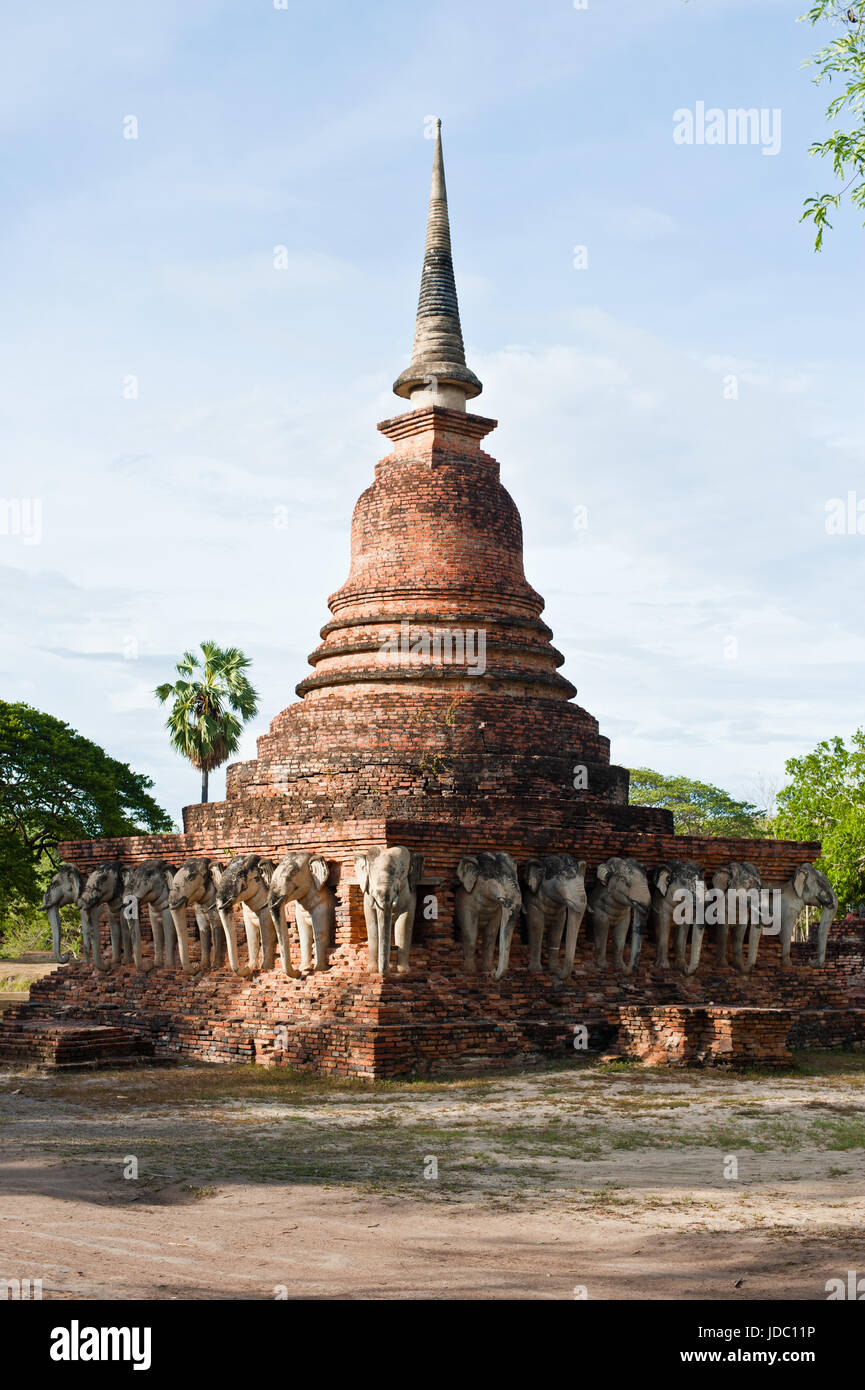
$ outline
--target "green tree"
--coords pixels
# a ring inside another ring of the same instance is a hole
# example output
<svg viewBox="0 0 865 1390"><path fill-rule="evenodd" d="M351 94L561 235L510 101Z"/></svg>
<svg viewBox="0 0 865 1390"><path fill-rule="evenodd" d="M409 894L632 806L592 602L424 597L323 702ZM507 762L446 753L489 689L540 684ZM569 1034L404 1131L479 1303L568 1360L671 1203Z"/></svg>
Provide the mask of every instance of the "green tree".
<svg viewBox="0 0 865 1390"><path fill-rule="evenodd" d="M682 776L669 777L648 769L635 769L630 772L630 802L634 804L661 807L673 812L675 834L756 838L766 834L765 813L749 802L735 800L724 791L714 786L695 781Z"/></svg>
<svg viewBox="0 0 865 1390"><path fill-rule="evenodd" d="M38 900L46 870L57 863L56 847L60 840L115 837L141 833L162 833L173 829L171 819L148 794L153 781L118 761L62 721L27 705L0 702L0 892L5 907L10 899L32 903Z"/></svg>
<svg viewBox="0 0 865 1390"><path fill-rule="evenodd" d="M200 646L203 662L195 652L186 651L176 668L180 680L158 686L154 694L161 703L174 700L166 726L170 733L172 746L202 772L201 802L207 802L209 773L224 763L238 748L243 724L258 712L258 696L245 673L252 662L237 648L220 649L213 641L203 641Z"/></svg>
<svg viewBox="0 0 865 1390"><path fill-rule="evenodd" d="M843 86L829 104L826 111L827 119L833 121L845 110L849 115L851 128L846 130L836 128L826 140L812 143L808 154L831 159L832 169L844 186L836 192L817 195L805 200L801 221L812 221L815 233L815 250L821 250L825 229L833 227L828 218L829 212L839 207L846 193L852 203L865 211L865 0L850 5L849 0L817 0L802 18L814 25L824 21L839 27L840 32L814 54L808 65L816 69L815 84L838 79Z"/></svg>
<svg viewBox="0 0 865 1390"><path fill-rule="evenodd" d="M818 744L814 751L801 758L792 758L785 765L791 781L779 795L778 830L784 837L822 840L822 853L817 865L830 879L842 905L849 908L865 899L865 729L860 728L852 735L849 748L839 736Z"/></svg>

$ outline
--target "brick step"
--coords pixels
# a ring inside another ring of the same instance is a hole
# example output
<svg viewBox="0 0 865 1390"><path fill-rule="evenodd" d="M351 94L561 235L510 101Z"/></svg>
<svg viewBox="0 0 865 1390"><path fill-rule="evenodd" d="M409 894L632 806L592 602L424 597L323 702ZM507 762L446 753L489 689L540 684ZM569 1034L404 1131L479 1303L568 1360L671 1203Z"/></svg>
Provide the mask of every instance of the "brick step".
<svg viewBox="0 0 865 1390"><path fill-rule="evenodd" d="M82 1021L27 1017L17 1013L11 1017L0 1018L0 1065L40 1066L54 1069L111 1067L138 1065L154 1062L152 1040L131 1029Z"/></svg>

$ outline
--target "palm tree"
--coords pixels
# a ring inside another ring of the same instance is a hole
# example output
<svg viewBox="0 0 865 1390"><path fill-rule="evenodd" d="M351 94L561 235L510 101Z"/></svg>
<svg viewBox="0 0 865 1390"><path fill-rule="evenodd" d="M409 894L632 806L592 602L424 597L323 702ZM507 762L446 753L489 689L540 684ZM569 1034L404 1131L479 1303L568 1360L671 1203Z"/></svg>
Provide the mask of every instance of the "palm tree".
<svg viewBox="0 0 865 1390"><path fill-rule="evenodd" d="M211 640L201 643L202 662L196 653L187 650L175 668L180 678L176 682L161 684L154 692L160 702L174 701L166 726L170 732L172 746L202 772L201 802L208 802L208 774L224 763L238 748L243 724L258 712L258 696L245 673L251 662L238 648L221 649Z"/></svg>

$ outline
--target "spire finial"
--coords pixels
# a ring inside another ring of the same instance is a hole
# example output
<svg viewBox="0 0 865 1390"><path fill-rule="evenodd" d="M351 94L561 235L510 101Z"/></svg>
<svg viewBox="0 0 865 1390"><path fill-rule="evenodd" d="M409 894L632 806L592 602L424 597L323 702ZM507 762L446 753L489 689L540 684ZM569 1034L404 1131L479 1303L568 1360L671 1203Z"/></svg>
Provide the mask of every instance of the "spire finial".
<svg viewBox="0 0 865 1390"><path fill-rule="evenodd" d="M394 393L410 400L414 408L434 404L464 410L467 399L477 396L483 390L480 381L466 366L451 252L449 221L441 139L441 121L437 118L425 251L411 362L394 383Z"/></svg>

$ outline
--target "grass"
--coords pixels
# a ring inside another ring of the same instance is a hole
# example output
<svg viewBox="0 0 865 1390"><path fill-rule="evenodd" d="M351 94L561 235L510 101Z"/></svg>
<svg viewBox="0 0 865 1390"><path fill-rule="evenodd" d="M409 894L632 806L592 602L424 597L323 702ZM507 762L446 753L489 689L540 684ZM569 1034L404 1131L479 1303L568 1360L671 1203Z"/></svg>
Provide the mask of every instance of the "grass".
<svg viewBox="0 0 865 1390"><path fill-rule="evenodd" d="M597 1209L650 1202L664 1208L673 1197L658 1197L657 1187L714 1186L723 1189L721 1159L729 1153L776 1154L778 1161L755 1170L811 1183L862 1171L831 1166L828 1155L865 1151L865 1103L839 1085L865 1078L865 1054L837 1054L807 1055L807 1071L749 1081L735 1074L634 1071L631 1067L571 1066L497 1077L370 1083L250 1066L217 1067L191 1064L169 1069L2 1078L0 1094L16 1091L15 1109L4 1105L4 1137L51 1164L84 1165L113 1180L130 1152L140 1161L141 1184L121 1183L122 1198L166 1201L203 1201L230 1183L317 1185L434 1201L550 1202ZM615 1197L609 1178L618 1170L629 1174L625 1193ZM428 1156L438 1159L438 1179L424 1178Z"/></svg>
<svg viewBox="0 0 865 1390"><path fill-rule="evenodd" d="M33 906L9 909L0 919L0 958L15 959L28 952L52 950L52 943L50 926L42 910ZM79 955L81 948L81 928L80 915L77 909L70 907L60 910L61 928L61 946L64 951L74 950Z"/></svg>

